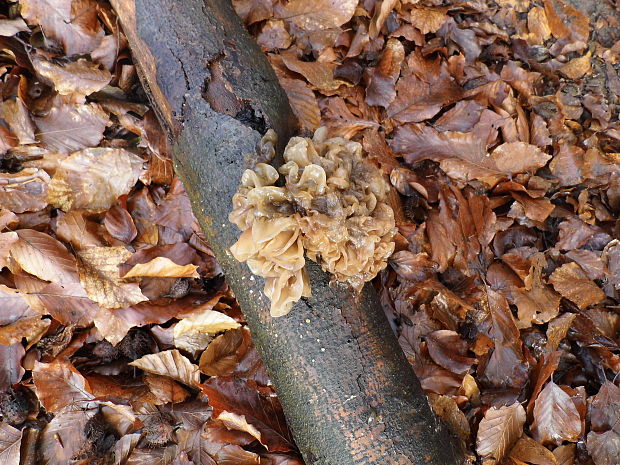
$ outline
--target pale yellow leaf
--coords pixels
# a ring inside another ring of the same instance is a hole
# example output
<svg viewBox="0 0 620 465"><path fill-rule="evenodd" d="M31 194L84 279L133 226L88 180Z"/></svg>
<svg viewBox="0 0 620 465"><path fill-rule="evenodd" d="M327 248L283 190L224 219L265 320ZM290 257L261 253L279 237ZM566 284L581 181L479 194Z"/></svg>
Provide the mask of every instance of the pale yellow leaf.
<svg viewBox="0 0 620 465"><path fill-rule="evenodd" d="M137 283L126 281L120 277L118 265L126 261L133 254L123 247L93 247L79 252L78 253L79 260L78 264L80 280L89 298L107 308L119 308L133 305L148 299L143 295Z"/></svg>
<svg viewBox="0 0 620 465"><path fill-rule="evenodd" d="M176 349L152 354L146 355L128 364L139 368L146 372L171 378L189 386L196 387L200 382L200 372L198 366L193 364Z"/></svg>
<svg viewBox="0 0 620 465"><path fill-rule="evenodd" d="M134 265L128 273L124 275L124 278L141 277L177 277L198 278L199 276L196 270L199 266L190 264L181 266L176 264L170 259L166 257L157 257L146 263Z"/></svg>
<svg viewBox="0 0 620 465"><path fill-rule="evenodd" d="M100 90L108 84L112 77L109 71L100 69L98 65L91 62L83 58L61 65L53 63L40 55L31 55L31 61L36 72L47 81L51 82L58 93L62 95L77 94L84 96L89 95Z"/></svg>
<svg viewBox="0 0 620 465"><path fill-rule="evenodd" d="M191 316L180 321L174 328L174 340L175 346L188 351L202 350L208 345L211 340L211 336L219 332L231 329L237 328L241 325L230 317L222 313L212 310L204 311L206 312Z"/></svg>
<svg viewBox="0 0 620 465"><path fill-rule="evenodd" d="M221 421L228 429L246 432L262 443L261 438L261 434L259 430L254 426L248 423L246 419L245 415L241 415L231 412L224 410L218 415L217 420Z"/></svg>

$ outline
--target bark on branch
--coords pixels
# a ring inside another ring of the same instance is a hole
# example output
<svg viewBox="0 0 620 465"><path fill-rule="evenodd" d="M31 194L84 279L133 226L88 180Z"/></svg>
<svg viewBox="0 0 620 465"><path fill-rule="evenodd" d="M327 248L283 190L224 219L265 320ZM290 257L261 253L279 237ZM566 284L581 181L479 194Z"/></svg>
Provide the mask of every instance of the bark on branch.
<svg viewBox="0 0 620 465"><path fill-rule="evenodd" d="M404 356L386 320L374 289L368 284L359 297L342 287L328 287L329 278L314 264L308 265L313 296L296 304L288 316L277 319L269 317L269 301L262 293L262 279L253 277L246 266L235 261L228 250L240 233L227 219L232 197L244 168L244 155L252 152L256 143L267 128L274 128L279 136L280 151L293 134L296 123L286 97L265 57L244 29L227 0L112 0L131 46L147 92L173 144L175 166L187 189L196 215L248 321L256 345L266 364L299 447L308 465L358 465L381 464L456 465L463 460L451 436L434 416L419 383Z"/></svg>

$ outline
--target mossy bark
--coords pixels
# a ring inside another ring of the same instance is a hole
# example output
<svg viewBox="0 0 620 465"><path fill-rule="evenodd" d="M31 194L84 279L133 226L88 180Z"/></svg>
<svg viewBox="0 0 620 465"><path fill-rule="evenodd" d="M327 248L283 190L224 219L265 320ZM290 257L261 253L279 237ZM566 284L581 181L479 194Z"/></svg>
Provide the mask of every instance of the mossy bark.
<svg viewBox="0 0 620 465"><path fill-rule="evenodd" d="M343 286L329 286L329 277L313 264L308 264L313 297L297 302L288 316L275 319L269 316L269 300L262 294L263 280L252 275L246 265L235 261L228 250L240 233L227 219L244 164L245 155L252 152L266 129L273 128L279 134L279 151L296 129L296 122L285 95L265 57L240 23L228 0L113 0L130 44L146 90L173 144L175 167L184 182L198 219L248 322L256 345L266 364L298 446L308 465L361 465L380 464L455 465L463 461L454 439L433 414L419 383L403 354L382 311L376 292L368 284L359 296Z"/></svg>

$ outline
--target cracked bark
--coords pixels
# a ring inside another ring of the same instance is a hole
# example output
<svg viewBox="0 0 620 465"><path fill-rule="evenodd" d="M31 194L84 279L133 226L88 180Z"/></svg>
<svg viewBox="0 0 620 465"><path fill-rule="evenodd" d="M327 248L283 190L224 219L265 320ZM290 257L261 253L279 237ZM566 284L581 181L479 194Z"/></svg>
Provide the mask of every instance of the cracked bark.
<svg viewBox="0 0 620 465"><path fill-rule="evenodd" d="M279 152L294 133L296 123L285 95L263 54L243 28L227 0L112 0L128 38L146 90L173 144L175 167L184 182L197 217L250 326L255 343L265 362L300 450L309 465L359 465L382 464L453 465L463 462L455 440L436 419L386 320L374 289L368 284L358 297L342 285L328 286L329 278L313 263L308 264L313 297L298 302L288 316L277 319L269 317L269 300L262 294L263 280L252 276L246 265L235 261L228 250L240 233L228 220L231 199L244 168L244 155L253 152L255 145L267 128L274 128L279 136Z"/></svg>

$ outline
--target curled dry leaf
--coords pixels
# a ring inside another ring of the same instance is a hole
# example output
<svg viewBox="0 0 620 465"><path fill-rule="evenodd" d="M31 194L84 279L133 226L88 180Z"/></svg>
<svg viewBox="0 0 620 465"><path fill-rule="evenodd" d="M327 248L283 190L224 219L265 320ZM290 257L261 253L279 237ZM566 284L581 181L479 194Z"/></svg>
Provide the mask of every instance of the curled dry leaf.
<svg viewBox="0 0 620 465"><path fill-rule="evenodd" d="M111 124L107 113L94 103L82 104L71 103L66 96L56 96L53 102L52 108L43 116L33 118L39 131L37 136L46 148L65 154L88 147L96 147L102 139L105 128Z"/></svg>
<svg viewBox="0 0 620 465"><path fill-rule="evenodd" d="M143 162L141 158L123 149L103 148L93 148L79 151L62 160L49 185L48 201L55 206L65 211L81 208L92 210L104 210L110 208L121 195L127 194L137 181L143 171Z"/></svg>
<svg viewBox="0 0 620 465"><path fill-rule="evenodd" d="M115 311L100 307L92 318L95 326L103 338L115 346L121 342L123 338L127 335L133 324L122 317Z"/></svg>
<svg viewBox="0 0 620 465"><path fill-rule="evenodd" d="M20 451L22 436L22 432L6 423L2 422L0 425L0 460L3 465L20 465Z"/></svg>
<svg viewBox="0 0 620 465"><path fill-rule="evenodd" d="M224 376L231 373L238 362L236 353L243 341L243 330L240 328L226 331L224 334L218 336L212 340L200 357L199 366L203 373L209 376Z"/></svg>
<svg viewBox="0 0 620 465"><path fill-rule="evenodd" d="M126 243L129 243L135 239L137 235L137 229L133 220L133 219L127 210L119 205L115 205L105 213L104 224L109 234L116 239Z"/></svg>
<svg viewBox="0 0 620 465"><path fill-rule="evenodd" d="M97 19L97 5L95 0L81 0L77 2L73 0L24 0L20 2L21 8L21 14L30 25L40 25L47 36L62 45L67 55L82 54L91 52L98 46L103 36L104 32Z"/></svg>
<svg viewBox="0 0 620 465"><path fill-rule="evenodd" d="M69 62L62 65L53 63L40 55L32 55L31 60L34 68L38 75L50 82L59 94L64 95L78 94L84 97L100 90L108 84L112 77L109 71L100 69L98 65L83 58L73 62Z"/></svg>
<svg viewBox="0 0 620 465"><path fill-rule="evenodd" d="M208 310L183 319L174 326L174 341L176 346L191 352L204 349L211 340L212 336L219 332L237 328L241 325L230 317L220 312L213 310Z"/></svg>
<svg viewBox="0 0 620 465"><path fill-rule="evenodd" d="M523 432L523 427L526 418L525 411L519 402L509 406L503 406L498 409L494 407L490 408L485 414L479 425L477 440L477 453L486 458L495 459L497 463L505 456L512 446L521 436Z"/></svg>
<svg viewBox="0 0 620 465"><path fill-rule="evenodd" d="M333 91L346 82L334 78L334 72L335 64L322 62L311 62L298 60L295 55L290 53L281 54L283 61L287 68L305 77L307 81L321 90L328 91Z"/></svg>
<svg viewBox="0 0 620 465"><path fill-rule="evenodd" d="M592 399L590 407L590 418L592 431L604 431L613 429L620 434L620 389L610 381L606 381L596 395Z"/></svg>
<svg viewBox="0 0 620 465"><path fill-rule="evenodd" d="M561 295L575 303L580 309L584 309L592 305L599 303L605 299L605 293L591 280L577 263L567 263L556 269L550 276L549 281Z"/></svg>
<svg viewBox="0 0 620 465"><path fill-rule="evenodd" d="M401 66L405 56L405 52L404 47L400 41L394 38L389 38L380 60L376 67L369 69L367 73L369 81L366 90L366 97L365 101L369 105L381 106L387 108L397 95L394 86L400 74Z"/></svg>
<svg viewBox="0 0 620 465"><path fill-rule="evenodd" d="M59 283L74 283L79 281L75 259L60 242L48 235L31 229L23 229L16 232L20 239L13 246L11 250L11 256L21 267L25 271L44 280Z"/></svg>
<svg viewBox="0 0 620 465"><path fill-rule="evenodd" d="M564 441L576 442L581 433L581 417L575 405L568 394L551 380L541 392L535 402L533 413L534 419L531 430L535 439L542 444L554 444L559 445Z"/></svg>
<svg viewBox="0 0 620 465"><path fill-rule="evenodd" d="M128 282L120 277L118 266L129 258L133 254L123 247L93 247L78 252L78 264L80 280L89 298L107 308L119 308L132 305L147 300L140 290L138 283Z"/></svg>
<svg viewBox="0 0 620 465"><path fill-rule="evenodd" d="M439 365L455 373L462 374L467 372L475 361L475 359L466 356L467 350L467 343L461 339L457 332L448 330L439 330L428 334L426 337L428 351L432 359Z"/></svg>
<svg viewBox="0 0 620 465"><path fill-rule="evenodd" d="M461 411L453 398L449 396L430 393L428 396L429 402L431 405L435 414L441 418L461 440L462 444L467 444L471 433L469 424L465 414Z"/></svg>
<svg viewBox="0 0 620 465"><path fill-rule="evenodd" d="M32 371L34 383L37 389L37 393L39 400L46 410L54 413L59 411L68 406L86 407L94 397L90 390L87 380L76 370L70 362L64 361L57 359L50 363L35 362L34 367Z"/></svg>
<svg viewBox="0 0 620 465"><path fill-rule="evenodd" d="M201 276L196 271L199 266L190 264L186 265L178 265L170 259L166 257L157 257L146 263L134 265L123 277L125 278L140 277L176 277L197 278Z"/></svg>
<svg viewBox="0 0 620 465"><path fill-rule="evenodd" d="M176 349L152 354L148 354L128 364L134 366L146 372L171 378L191 387L195 387L199 385L200 381L200 372L198 367L192 363L177 350Z"/></svg>
<svg viewBox="0 0 620 465"><path fill-rule="evenodd" d="M222 422L228 429L241 431L245 432L249 434L261 443L261 433L257 429L257 428L248 423L244 415L239 415L232 412L226 411L222 411L217 417L216 419Z"/></svg>
<svg viewBox="0 0 620 465"><path fill-rule="evenodd" d="M0 173L0 203L5 208L10 210L15 213L21 213L29 211L37 211L43 209L47 206L47 199L48 185L50 181L50 177L45 171L35 168L26 168L16 173Z"/></svg>

